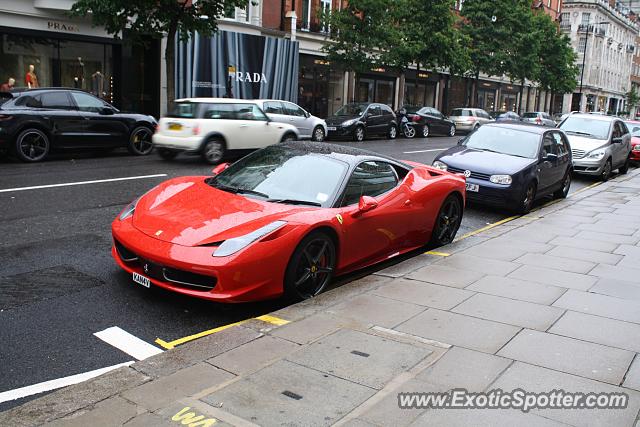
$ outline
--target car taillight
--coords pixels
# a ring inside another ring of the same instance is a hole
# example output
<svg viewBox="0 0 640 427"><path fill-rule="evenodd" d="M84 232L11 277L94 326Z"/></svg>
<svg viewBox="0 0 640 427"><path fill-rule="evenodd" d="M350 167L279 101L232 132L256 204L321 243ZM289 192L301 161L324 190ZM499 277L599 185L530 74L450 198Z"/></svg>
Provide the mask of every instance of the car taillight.
<svg viewBox="0 0 640 427"><path fill-rule="evenodd" d="M419 122L421 118L419 115L413 115L412 117L412 121L415 122Z"/></svg>
<svg viewBox="0 0 640 427"><path fill-rule="evenodd" d="M471 116L467 116L466 119L466 121L473 122L477 121L476 120L476 118Z"/></svg>
<svg viewBox="0 0 640 427"><path fill-rule="evenodd" d="M539 124L541 124L542 121L540 117L537 117L536 119L536 123Z"/></svg>
<svg viewBox="0 0 640 427"><path fill-rule="evenodd" d="M199 125L195 125L193 128L192 133L193 131L193 135L199 135L200 133L200 129Z"/></svg>

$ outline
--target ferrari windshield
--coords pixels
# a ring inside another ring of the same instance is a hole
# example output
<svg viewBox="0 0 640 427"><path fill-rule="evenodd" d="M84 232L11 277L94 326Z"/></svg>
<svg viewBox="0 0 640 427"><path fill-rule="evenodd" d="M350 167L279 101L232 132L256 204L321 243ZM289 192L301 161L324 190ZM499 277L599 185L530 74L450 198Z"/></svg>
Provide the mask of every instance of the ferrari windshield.
<svg viewBox="0 0 640 427"><path fill-rule="evenodd" d="M296 149L274 145L255 152L236 162L213 179L209 180L209 184L224 191L229 191L274 202L282 203L328 207L334 198L348 170L348 164L332 158L300 149Z"/></svg>
<svg viewBox="0 0 640 427"><path fill-rule="evenodd" d="M528 158L536 158L538 155L540 140L540 134L532 132L518 130L506 127L496 126L482 126L476 131L468 136L464 142L464 145L469 148L473 148L481 150Z"/></svg>

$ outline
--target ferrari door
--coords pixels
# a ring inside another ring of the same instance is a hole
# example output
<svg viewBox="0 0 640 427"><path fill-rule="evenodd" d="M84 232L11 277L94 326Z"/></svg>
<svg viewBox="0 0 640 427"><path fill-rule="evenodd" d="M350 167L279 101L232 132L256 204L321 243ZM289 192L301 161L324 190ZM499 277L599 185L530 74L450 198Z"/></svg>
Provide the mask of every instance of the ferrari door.
<svg viewBox="0 0 640 427"><path fill-rule="evenodd" d="M400 184L397 172L392 164L376 161L366 161L359 164L355 169L348 182L341 198L342 213L345 233L343 241L342 255L343 268L353 267L366 264L372 261L393 256L401 247L406 246L409 240L409 232L412 226L411 218L410 197L408 188ZM378 206L366 212L360 212L358 206L361 196L375 197Z"/></svg>

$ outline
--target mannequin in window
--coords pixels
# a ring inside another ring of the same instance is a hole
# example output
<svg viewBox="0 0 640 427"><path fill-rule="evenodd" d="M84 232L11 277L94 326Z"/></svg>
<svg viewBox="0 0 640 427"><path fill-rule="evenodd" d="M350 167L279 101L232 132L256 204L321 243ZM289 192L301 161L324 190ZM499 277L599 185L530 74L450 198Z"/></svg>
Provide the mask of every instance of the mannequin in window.
<svg viewBox="0 0 640 427"><path fill-rule="evenodd" d="M3 92L8 92L14 87L15 83L15 79L11 77L10 77L7 82L0 85L0 91Z"/></svg>
<svg viewBox="0 0 640 427"><path fill-rule="evenodd" d="M35 72L35 67L32 63L29 66L29 71L26 73L25 78L25 82L28 88L38 88L39 86L38 80L37 76Z"/></svg>
<svg viewBox="0 0 640 427"><path fill-rule="evenodd" d="M91 79L91 92L96 96L102 98L104 97L104 75L98 70L92 74Z"/></svg>

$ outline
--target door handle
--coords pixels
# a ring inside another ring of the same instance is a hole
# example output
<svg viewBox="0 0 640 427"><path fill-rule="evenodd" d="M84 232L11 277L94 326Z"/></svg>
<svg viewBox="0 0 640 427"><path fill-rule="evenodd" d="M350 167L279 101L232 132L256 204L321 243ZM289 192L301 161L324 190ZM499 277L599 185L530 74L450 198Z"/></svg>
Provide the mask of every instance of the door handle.
<svg viewBox="0 0 640 427"><path fill-rule="evenodd" d="M404 206L410 206L412 205L412 201L409 199L408 199L404 202Z"/></svg>

